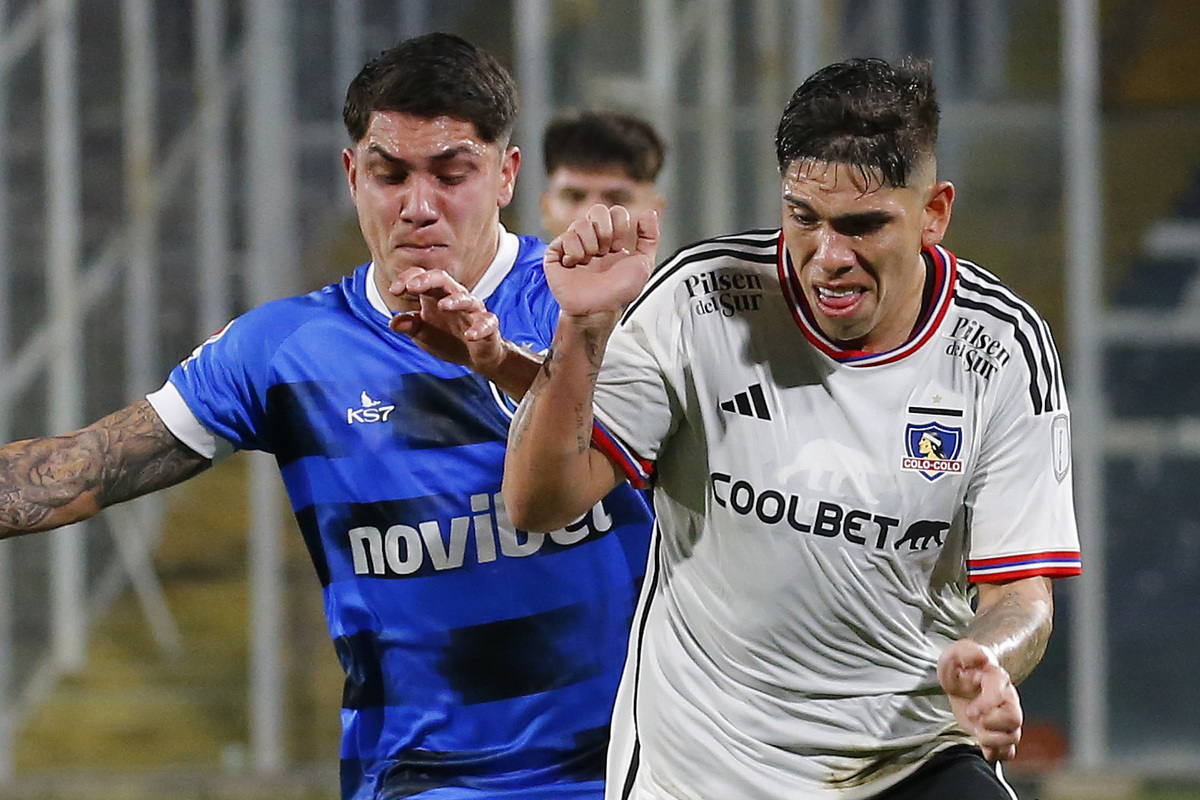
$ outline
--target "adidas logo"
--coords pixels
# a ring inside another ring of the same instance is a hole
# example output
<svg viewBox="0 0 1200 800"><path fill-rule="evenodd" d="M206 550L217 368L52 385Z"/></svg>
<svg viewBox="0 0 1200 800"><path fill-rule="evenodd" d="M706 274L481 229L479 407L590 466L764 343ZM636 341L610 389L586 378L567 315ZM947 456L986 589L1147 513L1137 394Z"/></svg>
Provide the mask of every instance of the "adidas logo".
<svg viewBox="0 0 1200 800"><path fill-rule="evenodd" d="M732 413L764 420L770 420L771 416L760 384L754 384L742 392L736 393L732 399L724 401L719 404L721 409Z"/></svg>

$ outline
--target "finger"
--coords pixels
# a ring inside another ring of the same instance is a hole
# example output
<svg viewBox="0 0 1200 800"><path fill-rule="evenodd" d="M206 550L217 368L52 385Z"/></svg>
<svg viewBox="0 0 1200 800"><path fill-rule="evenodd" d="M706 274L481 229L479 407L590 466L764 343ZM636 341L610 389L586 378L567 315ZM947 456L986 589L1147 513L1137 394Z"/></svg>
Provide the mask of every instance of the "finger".
<svg viewBox="0 0 1200 800"><path fill-rule="evenodd" d="M586 247L579 229L581 223L577 219L560 237L562 256L560 262L564 267L572 267L576 266L585 260L586 252Z"/></svg>
<svg viewBox="0 0 1200 800"><path fill-rule="evenodd" d="M1016 745L1009 745L1001 746L981 747L985 760L990 762L1005 761L1015 758L1017 750Z"/></svg>
<svg viewBox="0 0 1200 800"><path fill-rule="evenodd" d="M996 709L1006 709L1006 713L1013 713L1020 716L1020 706L1016 691L1006 671L997 667L980 670L979 693L971 703L968 712L970 718L978 719Z"/></svg>
<svg viewBox="0 0 1200 800"><path fill-rule="evenodd" d="M561 265L564 255L563 235L558 235L548 245L543 260L545 266L556 265Z"/></svg>
<svg viewBox="0 0 1200 800"><path fill-rule="evenodd" d="M438 308L446 312L471 313L487 311L483 301L464 289L441 298L437 304Z"/></svg>
<svg viewBox="0 0 1200 800"><path fill-rule="evenodd" d="M499 329L498 319L495 314L488 313L478 315L473 321L464 334L467 339L471 341L479 341L484 340L493 335L498 333Z"/></svg>
<svg viewBox="0 0 1200 800"><path fill-rule="evenodd" d="M392 294L398 296L402 296L410 294L408 282L412 279L426 271L423 267L410 267L399 274L388 287L388 291Z"/></svg>
<svg viewBox="0 0 1200 800"><path fill-rule="evenodd" d="M641 213L637 221L637 241L636 248L637 252L650 256L652 260L656 253L660 234L658 215L656 211L651 208Z"/></svg>
<svg viewBox="0 0 1200 800"><path fill-rule="evenodd" d="M599 247L599 240L598 221L601 216L607 217L607 210L605 206L594 205L586 212L583 218L575 221L570 228L576 235L582 248L580 255L583 260L602 252Z"/></svg>
<svg viewBox="0 0 1200 800"><path fill-rule="evenodd" d="M423 270L413 275L406 280L406 288L408 292L438 298L450 295L466 293L466 289L445 271L440 269L433 270Z"/></svg>
<svg viewBox="0 0 1200 800"><path fill-rule="evenodd" d="M598 204L591 207L586 214L586 217L591 224L591 229L595 237L595 254L605 254L620 248L613 248L614 232L613 209Z"/></svg>
<svg viewBox="0 0 1200 800"><path fill-rule="evenodd" d="M614 206L610 208L613 235L609 252L634 252L637 244L636 230L630 216L628 209L623 206Z"/></svg>

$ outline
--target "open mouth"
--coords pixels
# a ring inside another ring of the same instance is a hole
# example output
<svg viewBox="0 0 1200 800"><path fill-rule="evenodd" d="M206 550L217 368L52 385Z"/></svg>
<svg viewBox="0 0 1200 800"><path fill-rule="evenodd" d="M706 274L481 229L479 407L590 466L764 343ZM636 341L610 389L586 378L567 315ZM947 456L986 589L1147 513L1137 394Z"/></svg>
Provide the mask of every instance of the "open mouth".
<svg viewBox="0 0 1200 800"><path fill-rule="evenodd" d="M820 286L815 286L815 292L817 304L822 312L830 316L840 316L852 312L862 300L866 290L861 287L836 288Z"/></svg>

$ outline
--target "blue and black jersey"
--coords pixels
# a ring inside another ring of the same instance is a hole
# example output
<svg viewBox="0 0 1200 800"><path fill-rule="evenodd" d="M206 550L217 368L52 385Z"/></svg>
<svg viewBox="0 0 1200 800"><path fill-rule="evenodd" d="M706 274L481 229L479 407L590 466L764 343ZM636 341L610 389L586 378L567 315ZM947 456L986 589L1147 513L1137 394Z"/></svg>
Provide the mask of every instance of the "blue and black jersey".
<svg viewBox="0 0 1200 800"><path fill-rule="evenodd" d="M600 797L610 717L649 538L650 514L640 493L624 484L574 524L548 535L517 531L508 519L499 489L512 404L491 384L462 367L439 361L388 328L388 317L371 299L370 264L340 282L304 296L269 302L235 320L172 372L169 380L203 428L238 447L274 453L323 590L330 633L347 677L343 701L342 786L344 798L475 798L504 795L545 798ZM515 262L485 299L506 338L539 351L549 347L559 312L540 268L544 244L523 236Z"/></svg>

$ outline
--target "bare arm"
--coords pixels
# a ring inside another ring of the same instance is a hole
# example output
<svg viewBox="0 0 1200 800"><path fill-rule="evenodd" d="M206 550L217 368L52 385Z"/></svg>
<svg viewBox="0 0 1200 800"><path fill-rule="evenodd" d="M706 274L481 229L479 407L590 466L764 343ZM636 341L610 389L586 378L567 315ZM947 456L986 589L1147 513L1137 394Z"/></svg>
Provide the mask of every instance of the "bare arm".
<svg viewBox="0 0 1200 800"><path fill-rule="evenodd" d="M562 310L551 351L526 395L510 428L503 489L508 512L516 525L527 530L551 530L567 524L597 502L624 478L618 467L591 446L593 395L606 344L625 307L636 297L651 271L658 238L657 218L651 211L635 222L624 208L595 206L549 246L545 262L546 278Z"/></svg>
<svg viewBox="0 0 1200 800"><path fill-rule="evenodd" d="M1044 654L1052 626L1053 604L1050 578L1037 576L1002 584L980 584L978 610L964 637L949 647L938 660L938 676L961 726L978 738L988 759L1007 759L1013 757L1020 737L1023 714L1015 684L1027 676Z"/></svg>
<svg viewBox="0 0 1200 800"><path fill-rule="evenodd" d="M564 317L560 320L552 349L516 414L510 429L503 490L509 514L518 527L528 530L554 530L577 518L619 484L625 477L609 459L590 445L593 424L592 399L603 351L616 317Z"/></svg>
<svg viewBox="0 0 1200 800"><path fill-rule="evenodd" d="M1027 677L1043 656L1052 630L1053 614L1052 582L1049 578L1038 576L1001 584L980 584L978 609L974 620L968 629L967 638L992 649L1000 664L1009 674L1014 683L1019 683Z"/></svg>
<svg viewBox="0 0 1200 800"><path fill-rule="evenodd" d="M173 436L146 399L141 400L71 434L15 442L0 448L0 537L47 530L92 517L105 507L171 486L208 468L212 463Z"/></svg>

